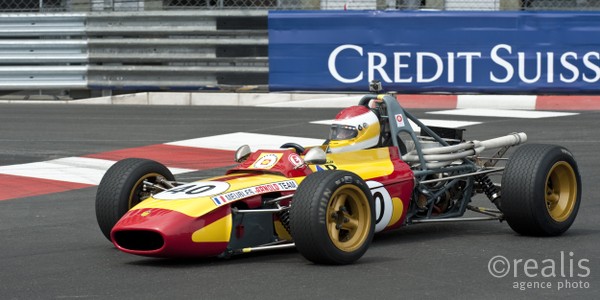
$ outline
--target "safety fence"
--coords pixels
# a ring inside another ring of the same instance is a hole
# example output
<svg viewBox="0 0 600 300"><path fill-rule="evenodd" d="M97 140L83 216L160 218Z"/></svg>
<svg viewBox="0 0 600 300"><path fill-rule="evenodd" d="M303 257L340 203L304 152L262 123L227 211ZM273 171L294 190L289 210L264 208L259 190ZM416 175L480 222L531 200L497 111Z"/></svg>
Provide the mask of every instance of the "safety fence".
<svg viewBox="0 0 600 300"><path fill-rule="evenodd" d="M368 9L372 10L397 9L403 10L424 9L447 10L596 10L600 9L600 0L0 0L0 12L65 12L110 11L142 11L165 10L215 10L226 9L279 10L318 10L341 9Z"/></svg>
<svg viewBox="0 0 600 300"><path fill-rule="evenodd" d="M267 84L268 78L268 58L267 13L259 11L197 11L181 12L156 11L152 12L73 13L53 14L0 14L0 90L48 89L99 89L104 90L205 89Z"/></svg>

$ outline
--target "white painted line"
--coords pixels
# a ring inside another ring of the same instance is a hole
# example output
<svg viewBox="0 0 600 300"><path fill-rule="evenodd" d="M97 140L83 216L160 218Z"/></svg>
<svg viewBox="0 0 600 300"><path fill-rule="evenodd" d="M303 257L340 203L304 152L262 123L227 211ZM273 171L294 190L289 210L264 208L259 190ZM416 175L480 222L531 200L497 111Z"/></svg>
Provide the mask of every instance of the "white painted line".
<svg viewBox="0 0 600 300"><path fill-rule="evenodd" d="M169 167L167 166L169 170L170 170L173 175L175 175L192 172L197 171L196 169L191 169L179 168Z"/></svg>
<svg viewBox="0 0 600 300"><path fill-rule="evenodd" d="M298 100L283 102L271 103L258 105L256 106L273 107L297 107L320 108L345 108L350 106L357 105L361 98L358 94L357 96L341 97L325 98L321 98L302 100Z"/></svg>
<svg viewBox="0 0 600 300"><path fill-rule="evenodd" d="M0 173L5 174L53 180L72 182L95 185L99 183L106 170L115 162L113 161L89 158L72 157L64 158L47 161L0 167Z"/></svg>
<svg viewBox="0 0 600 300"><path fill-rule="evenodd" d="M236 151L241 145L248 144L253 151L260 149L279 149L282 144L291 142L299 144L303 146L308 146L321 145L324 141L324 139L318 139L286 136L263 134L239 132L213 136L186 140L167 143L169 145L192 147L201 148L206 148ZM325 131L323 135L328 134Z"/></svg>
<svg viewBox="0 0 600 300"><path fill-rule="evenodd" d="M321 120L308 122L311 124L325 125L329 125L333 124L334 119L330 119L326 120Z"/></svg>
<svg viewBox="0 0 600 300"><path fill-rule="evenodd" d="M455 110L445 110L441 111L427 112L428 114L451 115L469 116L492 117L522 118L536 119L541 118L559 117L566 116L577 115L578 113L563 112L543 111L514 110L490 109L457 109Z"/></svg>
<svg viewBox="0 0 600 300"><path fill-rule="evenodd" d="M463 121L446 120L426 119L418 119L427 126L441 127L446 128L460 128L468 126L476 125L481 124L481 122ZM333 120L320 120L318 121L314 121L310 122L311 124L330 125L333 123ZM409 120L412 128L416 132L420 132L420 128L413 122Z"/></svg>
<svg viewBox="0 0 600 300"><path fill-rule="evenodd" d="M537 96L533 95L459 95L457 98L457 108L477 108L500 109L535 110Z"/></svg>
<svg viewBox="0 0 600 300"><path fill-rule="evenodd" d="M115 161L91 158L79 157L67 157L48 161L6 166L0 166L0 174L14 175L44 179L71 182L94 185L98 185L106 170L115 163ZM185 173L194 171L194 170L174 168L169 168L175 174Z"/></svg>
<svg viewBox="0 0 600 300"><path fill-rule="evenodd" d="M418 119L427 126L441 127L446 128L459 128L476 125L480 124L483 122L468 121L448 120L426 119ZM417 128L416 124L414 124L411 120L411 125L413 129Z"/></svg>

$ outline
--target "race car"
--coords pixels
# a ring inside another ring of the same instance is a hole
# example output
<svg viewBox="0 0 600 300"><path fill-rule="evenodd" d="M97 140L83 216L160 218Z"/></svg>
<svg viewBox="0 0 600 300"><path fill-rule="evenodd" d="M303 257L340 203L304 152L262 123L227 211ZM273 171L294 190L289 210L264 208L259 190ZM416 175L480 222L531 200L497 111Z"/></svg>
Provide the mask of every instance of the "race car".
<svg viewBox="0 0 600 300"><path fill-rule="evenodd" d="M437 222L497 220L504 221L518 234L536 236L556 236L565 232L576 218L581 199L581 181L577 164L571 152L560 145L528 144L517 147L509 158L502 158L511 147L526 143L526 133L511 133L505 136L481 141L464 141L462 129L428 127L402 107L392 94L373 93L362 97L357 105L345 109L337 115L331 127L329 139L322 145L303 146L292 143L282 145L281 149L251 149L245 144L236 151L234 159L239 164L221 176L184 183L177 181L168 168L156 161L134 158L120 160L107 171L98 187L96 198L96 216L101 231L121 252L152 257L222 257L251 252L295 247L306 259L319 264L350 264L363 257L376 233L415 224ZM473 196L484 194L492 204L491 209L474 205ZM501 183L494 183L490 178L490 174L501 175ZM464 216L468 212L474 212L479 216Z"/></svg>

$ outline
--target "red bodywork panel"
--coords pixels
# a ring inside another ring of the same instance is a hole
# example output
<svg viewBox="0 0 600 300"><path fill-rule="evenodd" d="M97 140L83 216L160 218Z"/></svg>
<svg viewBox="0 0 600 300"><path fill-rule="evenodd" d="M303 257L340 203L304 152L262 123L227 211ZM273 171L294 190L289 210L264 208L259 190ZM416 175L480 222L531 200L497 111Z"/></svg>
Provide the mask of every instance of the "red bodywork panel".
<svg viewBox="0 0 600 300"><path fill-rule="evenodd" d="M121 251L132 254L157 257L206 257L217 256L226 250L228 242L193 242L191 236L197 231L230 214L230 206L223 206L199 218L193 218L177 211L153 208L149 209L130 210L115 226L111 232L111 239L116 247ZM126 234L144 231L149 233L146 237L147 241L136 241ZM163 244L159 246L159 236ZM154 237L152 233L160 235ZM153 249L141 249L143 248L155 248Z"/></svg>
<svg viewBox="0 0 600 300"><path fill-rule="evenodd" d="M262 195L277 193L284 196L295 191L281 188L273 183L285 180L298 183L305 177L316 171L331 169L346 170L355 173L365 180L371 189L377 208L375 219L381 221L376 226L376 232L397 228L403 225L414 186L413 173L408 165L402 161L396 146L328 156L327 164L320 166L313 165L307 166L300 155L289 149L256 151L243 163L227 172L228 175L197 181L201 185L195 189L210 191L209 184L216 191L217 182L225 182L228 188L196 198L181 199L177 198L163 199L158 198L144 201L125 214L112 230L111 238L116 247L122 251L138 255L160 257L207 257L220 255L227 251L232 231L232 204L243 203L246 208L259 209L262 204ZM228 193L240 193L246 189L253 191L246 196L238 198L226 203L213 202L214 199ZM183 190L176 193L185 195ZM250 182L243 186L241 182Z"/></svg>
<svg viewBox="0 0 600 300"><path fill-rule="evenodd" d="M259 150L251 154L248 159L236 167L229 170L227 174L235 173L240 171L247 172L262 172L280 174L288 178L301 177L309 175L312 171L304 163L303 158L293 150L289 149L285 150Z"/></svg>

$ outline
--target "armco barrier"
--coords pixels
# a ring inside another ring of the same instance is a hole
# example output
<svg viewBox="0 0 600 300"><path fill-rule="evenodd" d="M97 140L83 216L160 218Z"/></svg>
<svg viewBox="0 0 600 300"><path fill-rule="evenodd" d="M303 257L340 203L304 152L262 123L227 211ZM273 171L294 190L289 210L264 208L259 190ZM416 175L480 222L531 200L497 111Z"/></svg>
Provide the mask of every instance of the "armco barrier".
<svg viewBox="0 0 600 300"><path fill-rule="evenodd" d="M87 89L86 75L87 71L87 42L85 38L85 14L77 14L43 15L30 14L14 14L10 15L0 15L0 90L56 89Z"/></svg>
<svg viewBox="0 0 600 300"><path fill-rule="evenodd" d="M61 14L0 14L0 90L75 89L127 90L143 89L147 90L224 88L245 85L256 85L265 90L268 76L266 12L262 11L156 11L144 12L77 13Z"/></svg>
<svg viewBox="0 0 600 300"><path fill-rule="evenodd" d="M198 89L245 85L261 85L266 89L268 71L267 50L266 12L252 11L215 11L159 12L129 13L89 14L87 19L86 33L89 39L88 44L90 65L88 73L89 87L99 89ZM246 27L246 23L263 24L263 28Z"/></svg>
<svg viewBox="0 0 600 300"><path fill-rule="evenodd" d="M36 98L22 99L0 99L0 104L7 103L24 104L55 103L79 105L85 104L100 105L166 105L189 106L256 106L279 107L342 108L356 104L363 94L344 94L278 93L260 93L256 92L248 93L208 92L152 92L134 93L76 100L55 99L53 100ZM403 107L409 109L466 109L470 108L481 109L494 109L572 111L600 110L600 96L587 95L583 96L555 95L551 96L525 95L438 95L426 94L416 95L398 94L397 98Z"/></svg>
<svg viewBox="0 0 600 300"><path fill-rule="evenodd" d="M385 89L402 93L441 92L446 93L563 94L600 94L600 40L595 38L600 31L600 12L522 12L350 11L284 12L274 11L269 14L269 57L270 77L269 86L272 91L299 90L364 91L371 80L381 80Z"/></svg>

